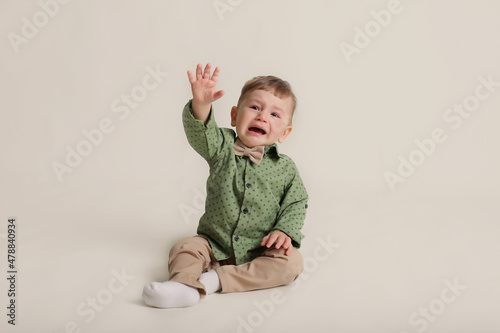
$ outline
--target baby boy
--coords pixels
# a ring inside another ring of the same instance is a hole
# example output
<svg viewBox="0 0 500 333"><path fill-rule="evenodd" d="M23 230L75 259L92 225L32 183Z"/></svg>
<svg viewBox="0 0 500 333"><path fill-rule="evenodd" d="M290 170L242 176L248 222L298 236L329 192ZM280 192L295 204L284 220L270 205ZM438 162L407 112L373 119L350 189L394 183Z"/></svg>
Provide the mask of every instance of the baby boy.
<svg viewBox="0 0 500 333"><path fill-rule="evenodd" d="M231 108L231 124L236 130L218 127L215 121L212 103L223 96L225 92L215 89L220 69L216 67L211 77L211 65L207 64L204 70L199 63L195 75L188 71L193 97L185 106L183 112L183 124L189 144L207 161L210 171L206 186L207 194L204 213L199 222L196 236L186 238L176 243L170 250L168 266L170 275L169 281L148 283L144 288L143 299L147 305L162 308L185 307L195 305L206 295L219 291L223 293L247 291L274 287L290 283L298 277L303 268L303 261L298 249L304 236L301 232L306 213L308 195L294 163L288 156L279 153L276 142L282 143L292 130L292 120L296 103L296 98L287 82L273 76L260 76L247 81L242 89L237 105Z"/></svg>

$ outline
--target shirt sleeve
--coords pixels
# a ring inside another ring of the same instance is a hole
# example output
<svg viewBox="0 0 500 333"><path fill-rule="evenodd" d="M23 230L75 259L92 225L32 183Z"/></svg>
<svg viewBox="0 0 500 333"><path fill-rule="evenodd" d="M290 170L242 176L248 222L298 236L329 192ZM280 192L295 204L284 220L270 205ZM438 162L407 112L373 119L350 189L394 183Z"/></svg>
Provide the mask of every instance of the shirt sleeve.
<svg viewBox="0 0 500 333"><path fill-rule="evenodd" d="M301 232L305 219L308 199L308 194L294 163L292 162L291 178L281 202L280 209L278 213L277 221L273 229L281 231L287 234L292 240L293 247L300 248L301 240L305 237Z"/></svg>
<svg viewBox="0 0 500 333"><path fill-rule="evenodd" d="M192 99L185 106L182 114L183 124L187 139L192 148L198 153L210 164L218 155L224 142L224 136L214 120L213 109L211 106L209 118L206 124L202 121L195 118L193 114L192 105Z"/></svg>

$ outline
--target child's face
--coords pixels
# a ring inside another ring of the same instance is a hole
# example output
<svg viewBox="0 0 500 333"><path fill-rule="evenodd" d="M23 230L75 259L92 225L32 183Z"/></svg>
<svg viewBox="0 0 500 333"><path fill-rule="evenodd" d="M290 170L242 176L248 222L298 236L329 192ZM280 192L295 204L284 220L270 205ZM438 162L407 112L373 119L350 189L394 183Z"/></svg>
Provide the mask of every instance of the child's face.
<svg viewBox="0 0 500 333"><path fill-rule="evenodd" d="M271 92L263 90L255 90L248 93L240 103L239 107L233 107L231 111L231 125L236 127L236 131L238 136L245 145L249 147L260 146L258 145L267 146L273 144L277 141L282 143L292 130L291 122L292 114L292 97L286 97L282 99L276 96Z"/></svg>

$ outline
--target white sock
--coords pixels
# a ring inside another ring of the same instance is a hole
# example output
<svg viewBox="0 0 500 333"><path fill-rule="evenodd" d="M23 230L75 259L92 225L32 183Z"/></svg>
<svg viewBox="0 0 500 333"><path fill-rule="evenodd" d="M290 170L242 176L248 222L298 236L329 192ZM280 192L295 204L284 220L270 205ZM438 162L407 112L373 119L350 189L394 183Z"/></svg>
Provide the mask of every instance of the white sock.
<svg viewBox="0 0 500 333"><path fill-rule="evenodd" d="M201 274L199 280L203 285L204 283L207 293L207 294L211 294L221 289L221 285L219 277L215 270L212 270Z"/></svg>
<svg viewBox="0 0 500 333"><path fill-rule="evenodd" d="M193 306L199 302L200 298L199 291L195 288L173 281L168 281L164 282L151 282L144 287L143 294L143 299L148 305L160 308L169 308Z"/></svg>

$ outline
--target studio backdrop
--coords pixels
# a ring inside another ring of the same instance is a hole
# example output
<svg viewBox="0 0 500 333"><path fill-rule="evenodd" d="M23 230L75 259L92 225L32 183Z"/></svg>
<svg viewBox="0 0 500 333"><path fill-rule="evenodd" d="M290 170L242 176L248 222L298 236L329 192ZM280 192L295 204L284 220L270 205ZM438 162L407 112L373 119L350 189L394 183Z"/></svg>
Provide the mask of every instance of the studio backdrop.
<svg viewBox="0 0 500 333"><path fill-rule="evenodd" d="M500 149L500 1L404 0L273 1L255 0L105 0L1 0L0 7L1 108L0 221L0 315L2 332L302 332L487 333L499 331L500 258ZM218 87L227 93L213 105L215 119L220 127L230 127L230 109L236 104L244 82L258 75L275 75L290 83L298 99L292 133L278 148L295 161L310 197L300 250L306 263L302 275L291 285L268 290L205 297L196 307L164 311L146 306L140 297L145 283L168 279L168 249L181 238L193 235L204 209L208 164L188 145L181 120L182 109L192 96L186 71L194 71L198 63L221 67Z"/></svg>

